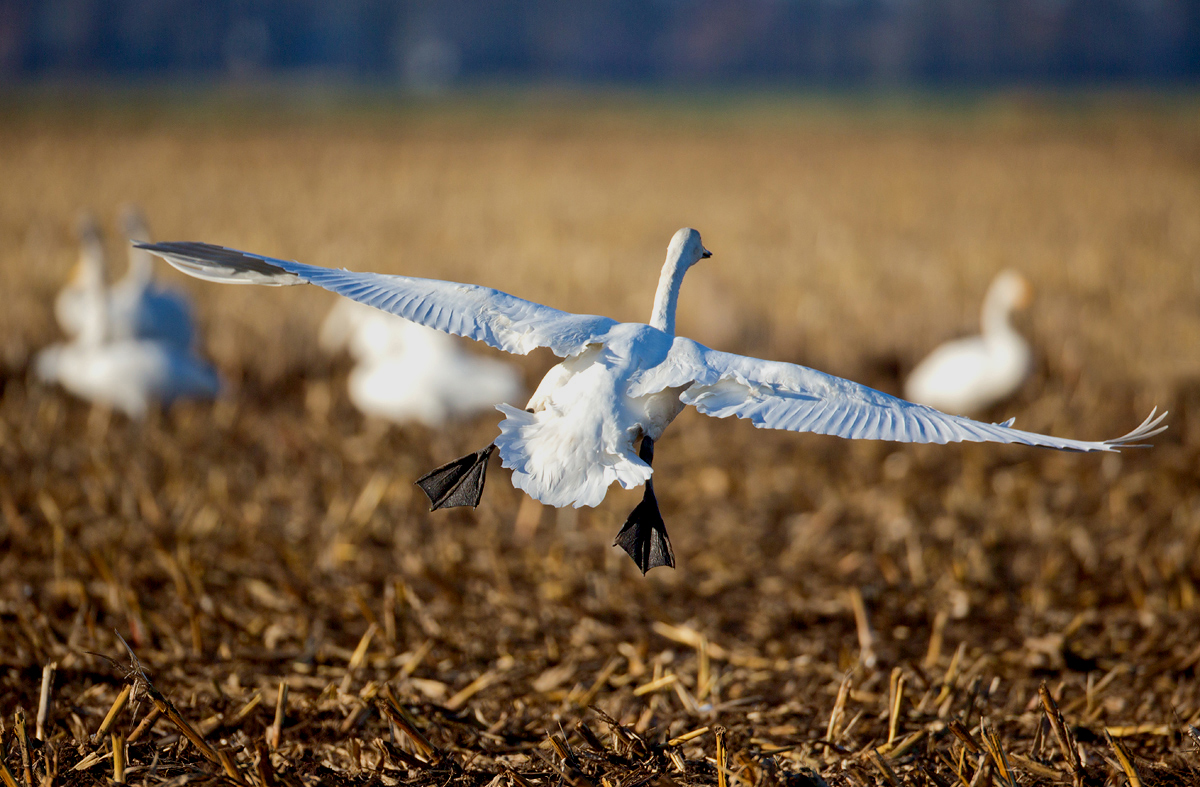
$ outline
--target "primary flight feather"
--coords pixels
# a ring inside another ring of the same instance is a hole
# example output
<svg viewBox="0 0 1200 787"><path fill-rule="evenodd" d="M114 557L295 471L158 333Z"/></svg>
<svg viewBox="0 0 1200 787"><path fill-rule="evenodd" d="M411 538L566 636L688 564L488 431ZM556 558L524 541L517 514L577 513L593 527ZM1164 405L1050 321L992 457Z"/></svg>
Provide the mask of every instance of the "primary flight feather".
<svg viewBox="0 0 1200 787"><path fill-rule="evenodd" d="M828 434L847 438L942 443L962 441L1015 443L1084 452L1113 451L1162 432L1165 414L1149 416L1138 428L1119 438L1095 442L1059 438L976 421L897 398L856 383L801 366L718 352L674 333L676 307L682 278L689 268L710 255L696 230L683 228L671 238L649 324L619 323L607 317L567 313L479 285L330 269L194 242L139 244L186 273L209 281L274 285L312 284L435 329L481 341L517 355L544 346L565 360L548 372L525 408L497 405L505 415L495 444L436 469L418 481L436 508L479 503L489 455L498 450L517 487L550 506L597 506L614 480L627 489L646 484L646 494L616 538L643 571L675 562L650 481L654 442L687 404L710 416L747 418L757 427Z"/></svg>

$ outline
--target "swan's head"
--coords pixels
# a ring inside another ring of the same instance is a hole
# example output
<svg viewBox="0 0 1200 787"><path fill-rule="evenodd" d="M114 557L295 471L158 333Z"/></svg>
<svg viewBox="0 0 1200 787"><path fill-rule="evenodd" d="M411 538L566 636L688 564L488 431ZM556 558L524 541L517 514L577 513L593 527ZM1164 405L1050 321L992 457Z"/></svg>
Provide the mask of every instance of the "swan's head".
<svg viewBox="0 0 1200 787"><path fill-rule="evenodd" d="M1021 274L1012 270L1004 270L997 275L990 286L986 298L986 302L998 309L1007 312L1026 308L1031 304L1033 296L1033 288L1027 279Z"/></svg>
<svg viewBox="0 0 1200 787"><path fill-rule="evenodd" d="M712 253L703 247L700 234L697 230L689 228L682 228L675 233L668 247L668 259L677 259L685 268L689 268L701 260L711 257Z"/></svg>

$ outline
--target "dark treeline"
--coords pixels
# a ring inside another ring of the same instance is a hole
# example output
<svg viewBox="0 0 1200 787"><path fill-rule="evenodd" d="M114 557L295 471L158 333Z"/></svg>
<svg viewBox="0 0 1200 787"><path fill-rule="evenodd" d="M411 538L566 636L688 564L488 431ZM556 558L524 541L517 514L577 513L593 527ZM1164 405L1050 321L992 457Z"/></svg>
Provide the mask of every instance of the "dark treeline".
<svg viewBox="0 0 1200 787"><path fill-rule="evenodd" d="M683 84L744 81L822 85L893 84L945 85L1128 82L1155 83L1192 82L1200 72L1200 0L673 0L452 0L400 2L365 0L0 0L0 78L11 82L47 78L244 78L296 74L399 82L419 89L490 80Z"/></svg>

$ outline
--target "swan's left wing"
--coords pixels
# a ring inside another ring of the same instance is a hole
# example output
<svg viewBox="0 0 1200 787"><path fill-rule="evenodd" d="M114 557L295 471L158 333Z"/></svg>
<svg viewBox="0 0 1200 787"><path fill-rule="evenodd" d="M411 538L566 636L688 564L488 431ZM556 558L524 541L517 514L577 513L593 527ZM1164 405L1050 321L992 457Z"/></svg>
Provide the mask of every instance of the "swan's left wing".
<svg viewBox="0 0 1200 787"><path fill-rule="evenodd" d="M482 286L428 279L331 269L263 256L200 242L166 242L135 245L164 258L170 264L193 277L224 283L244 283L280 286L308 283L434 329L480 341L510 353L525 354L538 347L547 347L562 358L573 355L601 337L617 322L607 317L568 313Z"/></svg>
<svg viewBox="0 0 1200 787"><path fill-rule="evenodd" d="M1098 442L1066 439L1013 429L1011 420L999 425L979 422L894 397L857 383L794 364L762 360L712 350L691 340L677 336L666 361L634 378L630 395L635 396L670 387L684 388L680 400L713 417L735 416L751 420L757 427L833 435L853 439L872 439L918 443L977 442L1014 443L1083 452L1114 451L1160 433L1168 427L1161 423L1167 414L1152 413L1139 427L1119 438Z"/></svg>

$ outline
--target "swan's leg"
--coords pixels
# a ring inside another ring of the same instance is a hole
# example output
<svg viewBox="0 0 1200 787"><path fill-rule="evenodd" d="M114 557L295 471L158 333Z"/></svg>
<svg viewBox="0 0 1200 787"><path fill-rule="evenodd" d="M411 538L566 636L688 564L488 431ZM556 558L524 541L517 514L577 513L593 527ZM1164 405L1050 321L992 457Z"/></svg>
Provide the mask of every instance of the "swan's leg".
<svg viewBox="0 0 1200 787"><path fill-rule="evenodd" d="M449 507L464 506L476 507L479 503L483 492L488 460L496 448L494 443L477 452L464 456L431 471L416 481L431 502L431 511Z"/></svg>
<svg viewBox="0 0 1200 787"><path fill-rule="evenodd" d="M675 567L673 550L654 493L652 480L647 480L643 499L633 510L615 540L614 546L620 546L635 562L644 574L653 568L660 566ZM639 451L639 457L648 464L653 464L653 440L643 436Z"/></svg>

